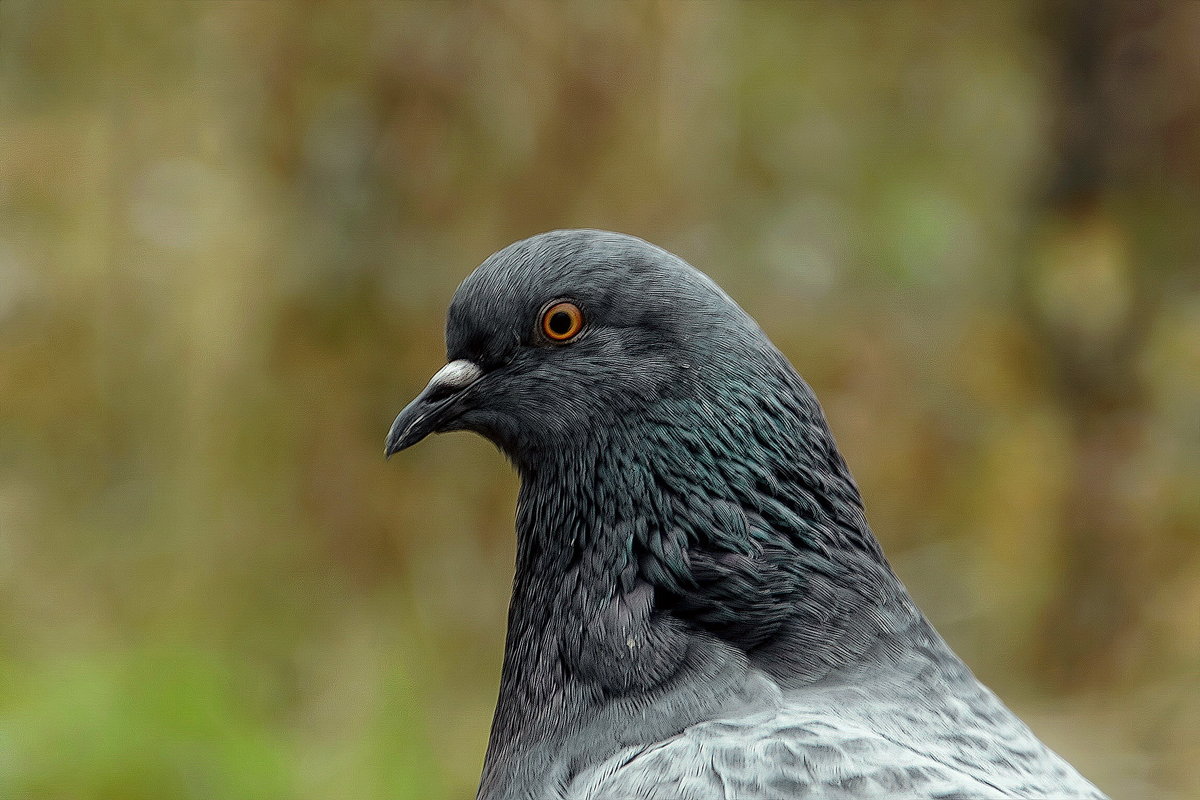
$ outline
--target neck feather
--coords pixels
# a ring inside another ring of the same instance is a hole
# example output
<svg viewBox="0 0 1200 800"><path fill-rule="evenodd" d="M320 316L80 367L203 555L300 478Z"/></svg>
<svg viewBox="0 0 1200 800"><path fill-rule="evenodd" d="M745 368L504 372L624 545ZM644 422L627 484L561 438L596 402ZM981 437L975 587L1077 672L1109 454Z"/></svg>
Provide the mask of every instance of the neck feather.
<svg viewBox="0 0 1200 800"><path fill-rule="evenodd" d="M859 660L911 623L916 613L868 529L857 490L811 395L781 406L747 394L745 413L716 417L701 403L664 404L633 424L594 425L595 438L545 448L534 458L516 461L523 477L517 522L518 552L500 694L489 753L544 737L615 698L667 690L691 675L699 652L720 653L763 670L785 688L818 681Z"/></svg>

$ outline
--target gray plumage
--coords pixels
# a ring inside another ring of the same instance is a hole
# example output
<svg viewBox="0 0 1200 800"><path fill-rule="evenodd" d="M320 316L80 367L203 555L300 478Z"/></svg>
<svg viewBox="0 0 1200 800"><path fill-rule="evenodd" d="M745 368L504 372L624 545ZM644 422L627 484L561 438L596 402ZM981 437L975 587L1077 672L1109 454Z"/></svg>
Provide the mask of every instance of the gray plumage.
<svg viewBox="0 0 1200 800"><path fill-rule="evenodd" d="M637 238L600 231L556 231L518 242L490 257L459 286L446 323L449 364L397 418L386 442L389 456L435 432L465 429L487 436L512 460L522 479L517 518L517 564L498 702L478 797L484 799L771 800L786 798L1104 797L1033 735L959 660L922 615L886 562L863 514L861 499L812 392L749 316L708 278L678 258ZM583 322L576 335L564 316L543 327L546 310L565 300L578 308Z"/></svg>

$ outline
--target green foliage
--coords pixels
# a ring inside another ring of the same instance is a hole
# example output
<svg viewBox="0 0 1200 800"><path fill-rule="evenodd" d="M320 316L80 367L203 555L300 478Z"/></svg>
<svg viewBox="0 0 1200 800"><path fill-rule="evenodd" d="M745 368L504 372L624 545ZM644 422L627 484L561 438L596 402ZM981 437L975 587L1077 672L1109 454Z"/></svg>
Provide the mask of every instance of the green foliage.
<svg viewBox="0 0 1200 800"><path fill-rule="evenodd" d="M61 655L45 664L8 663L4 683L4 767L0 772L0 794L6 797L100 797L107 798L218 797L289 797L288 755L278 737L236 692L228 666L214 663L215 654L184 647L171 651L159 647L157 652L143 650Z"/></svg>

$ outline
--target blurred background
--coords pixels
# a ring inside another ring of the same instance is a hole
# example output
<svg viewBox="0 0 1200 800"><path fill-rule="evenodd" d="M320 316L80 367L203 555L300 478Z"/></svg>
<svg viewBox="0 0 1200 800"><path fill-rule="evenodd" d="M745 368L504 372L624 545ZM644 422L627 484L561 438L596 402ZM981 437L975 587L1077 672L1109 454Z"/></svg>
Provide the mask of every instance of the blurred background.
<svg viewBox="0 0 1200 800"><path fill-rule="evenodd" d="M437 438L384 464L382 440L395 414L443 362L442 317L457 283L490 252L537 231L574 226L613 228L658 242L711 274L759 320L815 388L861 486L876 533L920 603L963 657L1048 741L1114 797L1200 798L1200 2L814 3L69 2L6 0L0 6L0 798L459 798L473 796L496 692L512 561L516 478L490 445L467 434Z"/></svg>

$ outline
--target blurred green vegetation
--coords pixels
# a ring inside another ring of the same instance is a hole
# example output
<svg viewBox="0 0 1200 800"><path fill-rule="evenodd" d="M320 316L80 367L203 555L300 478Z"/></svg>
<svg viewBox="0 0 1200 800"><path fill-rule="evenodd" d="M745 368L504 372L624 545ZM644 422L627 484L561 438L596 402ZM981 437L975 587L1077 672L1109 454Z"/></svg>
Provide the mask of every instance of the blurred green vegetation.
<svg viewBox="0 0 1200 800"><path fill-rule="evenodd" d="M442 362L442 315L457 282L494 249L541 230L575 225L623 230L667 246L714 276L758 319L814 386L863 489L876 532L918 599L965 658L1050 742L1115 797L1200 797L1200 44L1200 3L794 3L75 3L7 0L0 5L0 798L451 798L473 794L497 685L510 572L515 479L486 442L446 436L384 465L381 441L394 414Z"/></svg>

